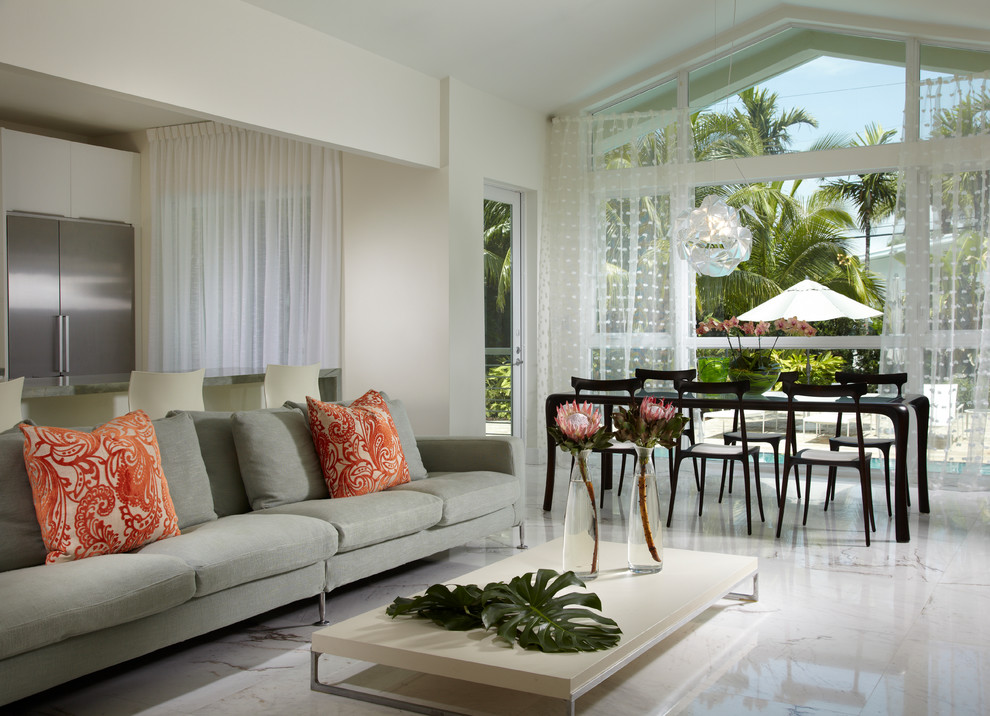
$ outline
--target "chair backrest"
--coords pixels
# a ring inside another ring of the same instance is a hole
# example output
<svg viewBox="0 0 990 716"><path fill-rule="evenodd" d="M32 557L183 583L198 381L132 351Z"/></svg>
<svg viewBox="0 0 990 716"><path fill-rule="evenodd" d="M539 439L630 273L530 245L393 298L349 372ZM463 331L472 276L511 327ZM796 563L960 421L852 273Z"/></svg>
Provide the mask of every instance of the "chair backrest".
<svg viewBox="0 0 990 716"><path fill-rule="evenodd" d="M802 374L802 371L784 371L779 374L778 378L778 382L783 384L788 383L794 383L798 381Z"/></svg>
<svg viewBox="0 0 990 716"><path fill-rule="evenodd" d="M718 382L714 382L687 380L681 380L677 385L679 409L683 409L680 403L686 393L717 395L735 395L738 404L734 408L734 429L739 428L742 447L744 452L748 451L748 439L745 416L745 412L742 402L743 395L751 388L749 380Z"/></svg>
<svg viewBox="0 0 990 716"><path fill-rule="evenodd" d="M617 379L589 379L571 376L571 384L576 394L592 392L599 393L626 393L631 397L635 396L635 393L643 387L643 380L639 378Z"/></svg>
<svg viewBox="0 0 990 716"><path fill-rule="evenodd" d="M795 413L793 403L794 397L808 397L813 399L846 398L851 400L852 404L835 404L836 409L841 408L845 411L853 411L855 414L857 442L861 460L865 460L864 434L862 424L862 413L860 399L867 391L867 383L850 383L826 385L807 385L792 382L783 384L783 392L788 396L788 409L786 445L791 446L796 450L796 436Z"/></svg>
<svg viewBox="0 0 990 716"><path fill-rule="evenodd" d="M637 368L635 371L635 377L643 382L644 388L646 382L651 380L666 381L670 381L675 391L680 381L687 380L694 380L697 375L696 369L671 370L660 370Z"/></svg>
<svg viewBox="0 0 990 716"><path fill-rule="evenodd" d="M877 385L892 385L896 387L897 393L897 398L902 398L902 393L903 385L907 382L908 378L907 373L865 373L843 372L835 372L835 381L842 384L853 383L859 383Z"/></svg>
<svg viewBox="0 0 990 716"><path fill-rule="evenodd" d="M267 406L271 408L282 406L286 401L305 402L307 397L321 398L319 386L319 380L320 362L309 365L288 365L270 364L266 366L264 389Z"/></svg>
<svg viewBox="0 0 990 716"><path fill-rule="evenodd" d="M171 410L179 410L200 411L204 410L203 388L204 368L190 372L174 373L132 371L129 384L128 399L130 410L142 410L152 419L162 418Z"/></svg>
<svg viewBox="0 0 990 716"><path fill-rule="evenodd" d="M0 430L6 430L18 424L23 418L21 407L22 394L24 381L23 376L12 380L0 382Z"/></svg>

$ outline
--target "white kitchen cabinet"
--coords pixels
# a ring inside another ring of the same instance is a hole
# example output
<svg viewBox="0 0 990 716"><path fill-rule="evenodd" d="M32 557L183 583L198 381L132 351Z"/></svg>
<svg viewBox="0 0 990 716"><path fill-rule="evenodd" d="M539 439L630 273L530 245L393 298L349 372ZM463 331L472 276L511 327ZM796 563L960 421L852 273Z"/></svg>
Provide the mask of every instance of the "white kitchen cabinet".
<svg viewBox="0 0 990 716"><path fill-rule="evenodd" d="M0 157L2 161L2 203L5 211L33 212L66 216L71 216L70 167L70 142L62 140L4 129L0 129Z"/></svg>
<svg viewBox="0 0 990 716"><path fill-rule="evenodd" d="M135 224L139 222L139 154L4 129L0 133L0 159L3 173L2 202L4 211L43 213L69 217L119 221Z"/></svg>
<svg viewBox="0 0 990 716"><path fill-rule="evenodd" d="M139 154L79 143L70 143L70 191L71 217L118 221L135 224L139 221L135 199L139 185Z"/></svg>

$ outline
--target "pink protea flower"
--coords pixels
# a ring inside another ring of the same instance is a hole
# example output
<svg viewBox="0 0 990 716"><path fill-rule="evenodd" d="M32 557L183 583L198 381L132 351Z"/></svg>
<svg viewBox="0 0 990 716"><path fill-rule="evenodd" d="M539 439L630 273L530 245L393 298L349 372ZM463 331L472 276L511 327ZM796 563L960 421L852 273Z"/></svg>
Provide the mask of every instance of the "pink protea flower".
<svg viewBox="0 0 990 716"><path fill-rule="evenodd" d="M669 421L676 413L676 409L673 403L663 401L662 399L658 400L652 397L647 397L643 399L640 408L640 415L646 422L650 423L660 421Z"/></svg>
<svg viewBox="0 0 990 716"><path fill-rule="evenodd" d="M556 423L566 438L577 441L587 440L597 432L604 424L600 410L594 408L593 404L586 402L579 406L574 400L570 403L566 403L558 407L556 418Z"/></svg>

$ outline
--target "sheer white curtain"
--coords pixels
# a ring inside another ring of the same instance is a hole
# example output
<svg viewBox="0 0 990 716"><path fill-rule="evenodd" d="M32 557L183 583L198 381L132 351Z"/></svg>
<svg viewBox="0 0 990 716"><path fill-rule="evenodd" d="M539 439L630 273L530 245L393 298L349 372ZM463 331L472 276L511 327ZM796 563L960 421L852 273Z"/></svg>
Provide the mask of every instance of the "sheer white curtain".
<svg viewBox="0 0 990 716"><path fill-rule="evenodd" d="M929 461L932 485L960 489L987 489L990 485L990 432L987 419L990 388L990 183L990 75L932 79L921 82L921 140L905 143L903 160L902 221L888 285L884 335L884 367L908 372L912 392L927 391L932 402Z"/></svg>
<svg viewBox="0 0 990 716"><path fill-rule="evenodd" d="M693 357L675 336L685 333L694 313L686 263L670 257L670 231L672 219L693 204L693 194L681 176L676 154L685 144L677 140L676 112L555 118L551 129L549 173L539 265L539 394L570 391L570 377L626 378L638 367L677 368L693 366Z"/></svg>
<svg viewBox="0 0 990 716"><path fill-rule="evenodd" d="M151 216L151 284L148 364L151 370L230 369L263 369L266 363L339 365L340 317L340 153L326 148L209 122L150 130Z"/></svg>

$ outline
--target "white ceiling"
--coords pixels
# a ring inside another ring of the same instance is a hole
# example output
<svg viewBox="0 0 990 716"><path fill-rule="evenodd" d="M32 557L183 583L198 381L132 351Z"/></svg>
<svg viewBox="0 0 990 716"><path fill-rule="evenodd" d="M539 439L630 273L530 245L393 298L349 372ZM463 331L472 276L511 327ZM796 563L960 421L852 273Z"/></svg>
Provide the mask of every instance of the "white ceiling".
<svg viewBox="0 0 990 716"><path fill-rule="evenodd" d="M645 70L713 40L715 33L723 34L771 11L785 15L788 4L806 15L809 9L858 14L926 25L937 24L990 31L990 1L981 0L792 0L788 3L771 0L243 0L439 79L450 76L488 93L549 114L564 108L573 109Z"/></svg>
<svg viewBox="0 0 990 716"><path fill-rule="evenodd" d="M575 109L605 97L630 78L649 79L652 70L687 51L701 47L758 17L787 15L787 3L772 0L444 0L242 0L437 78L450 77L519 105L549 114L565 109ZM63 80L0 65L0 120L92 137L203 119L176 108L164 107ZM797 12L821 11L858 13L864 6L872 16L892 18L894 22L960 27L963 36L973 37L974 31L990 32L990 2L986 0L810 0L790 0Z"/></svg>

